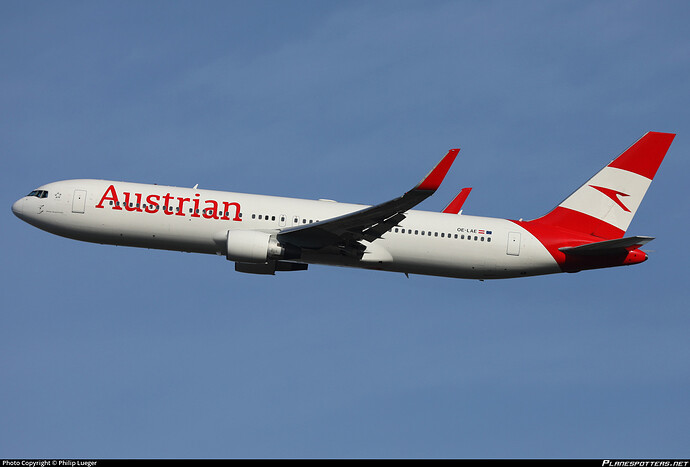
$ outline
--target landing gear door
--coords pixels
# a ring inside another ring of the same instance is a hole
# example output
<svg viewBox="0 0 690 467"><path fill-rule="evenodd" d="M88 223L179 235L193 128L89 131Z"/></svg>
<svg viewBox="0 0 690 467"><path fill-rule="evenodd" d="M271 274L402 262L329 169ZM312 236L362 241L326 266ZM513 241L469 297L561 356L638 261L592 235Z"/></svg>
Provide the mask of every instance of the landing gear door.
<svg viewBox="0 0 690 467"><path fill-rule="evenodd" d="M521 234L518 232L509 232L508 238L507 251L507 255L519 256L520 252L520 246Z"/></svg>
<svg viewBox="0 0 690 467"><path fill-rule="evenodd" d="M84 213L85 211L86 195L87 191L78 189L74 191L72 211L74 213Z"/></svg>

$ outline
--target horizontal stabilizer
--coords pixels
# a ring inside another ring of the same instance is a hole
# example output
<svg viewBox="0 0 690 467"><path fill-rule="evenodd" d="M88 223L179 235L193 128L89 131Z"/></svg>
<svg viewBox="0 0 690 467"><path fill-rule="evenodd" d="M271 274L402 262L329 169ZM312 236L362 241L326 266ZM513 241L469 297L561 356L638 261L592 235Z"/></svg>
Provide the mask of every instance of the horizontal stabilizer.
<svg viewBox="0 0 690 467"><path fill-rule="evenodd" d="M625 238L596 242L573 247L563 247L558 249L562 252L573 255L598 256L620 254L638 248L654 239L654 237L642 236L634 236Z"/></svg>

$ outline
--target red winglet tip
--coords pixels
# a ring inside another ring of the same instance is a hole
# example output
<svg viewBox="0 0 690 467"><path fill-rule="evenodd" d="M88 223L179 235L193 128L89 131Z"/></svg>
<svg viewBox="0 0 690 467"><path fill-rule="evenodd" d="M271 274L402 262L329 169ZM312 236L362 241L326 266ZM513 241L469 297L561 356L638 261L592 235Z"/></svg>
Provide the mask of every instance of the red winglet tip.
<svg viewBox="0 0 690 467"><path fill-rule="evenodd" d="M459 213L466 200L472 189L471 187L466 187L468 188L463 188L460 192L442 212L444 213L457 214Z"/></svg>
<svg viewBox="0 0 690 467"><path fill-rule="evenodd" d="M415 187L415 189L433 191L437 190L453 163L460 149L451 149L426 177Z"/></svg>

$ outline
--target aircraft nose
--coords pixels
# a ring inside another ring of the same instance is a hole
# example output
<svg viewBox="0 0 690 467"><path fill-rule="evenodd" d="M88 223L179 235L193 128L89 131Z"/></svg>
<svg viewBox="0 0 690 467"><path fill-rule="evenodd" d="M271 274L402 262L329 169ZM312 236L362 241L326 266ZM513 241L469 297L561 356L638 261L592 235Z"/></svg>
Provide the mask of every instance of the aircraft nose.
<svg viewBox="0 0 690 467"><path fill-rule="evenodd" d="M12 210L13 212L16 216L21 218L21 217L23 213L24 198L17 200L12 206Z"/></svg>

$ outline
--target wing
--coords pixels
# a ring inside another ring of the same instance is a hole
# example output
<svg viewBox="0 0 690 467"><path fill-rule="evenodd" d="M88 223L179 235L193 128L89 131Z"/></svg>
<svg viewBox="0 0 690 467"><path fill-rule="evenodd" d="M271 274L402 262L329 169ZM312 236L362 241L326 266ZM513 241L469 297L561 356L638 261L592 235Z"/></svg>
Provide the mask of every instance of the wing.
<svg viewBox="0 0 690 467"><path fill-rule="evenodd" d="M412 189L401 196L390 201L337 217L306 225L289 228L281 231L277 236L277 241L308 249L320 249L330 247L336 247L344 254L355 254L360 253L366 248L359 241L364 240L371 242L378 238L405 219L405 212L409 210L430 196L437 190L458 154L459 149L452 149L444 157L424 179Z"/></svg>

